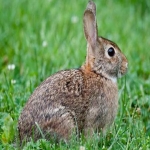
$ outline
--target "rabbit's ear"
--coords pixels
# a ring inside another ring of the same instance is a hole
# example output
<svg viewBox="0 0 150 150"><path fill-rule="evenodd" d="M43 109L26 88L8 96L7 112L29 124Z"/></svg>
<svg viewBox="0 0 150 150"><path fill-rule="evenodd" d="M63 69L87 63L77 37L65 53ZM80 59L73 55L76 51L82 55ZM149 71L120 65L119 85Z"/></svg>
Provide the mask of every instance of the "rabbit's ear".
<svg viewBox="0 0 150 150"><path fill-rule="evenodd" d="M97 26L96 19L96 7L93 1L89 1L89 2L86 9L84 13L83 24L84 22L84 31L86 39L88 43L89 44L93 47L95 47L98 36Z"/></svg>

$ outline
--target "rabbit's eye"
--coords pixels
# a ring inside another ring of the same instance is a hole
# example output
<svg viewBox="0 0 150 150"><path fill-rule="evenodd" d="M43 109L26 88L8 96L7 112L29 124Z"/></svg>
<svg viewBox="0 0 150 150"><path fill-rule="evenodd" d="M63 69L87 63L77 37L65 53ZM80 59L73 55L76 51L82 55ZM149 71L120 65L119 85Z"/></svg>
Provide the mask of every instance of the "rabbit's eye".
<svg viewBox="0 0 150 150"><path fill-rule="evenodd" d="M110 47L108 50L108 54L111 58L112 57L115 55L115 51L114 48Z"/></svg>

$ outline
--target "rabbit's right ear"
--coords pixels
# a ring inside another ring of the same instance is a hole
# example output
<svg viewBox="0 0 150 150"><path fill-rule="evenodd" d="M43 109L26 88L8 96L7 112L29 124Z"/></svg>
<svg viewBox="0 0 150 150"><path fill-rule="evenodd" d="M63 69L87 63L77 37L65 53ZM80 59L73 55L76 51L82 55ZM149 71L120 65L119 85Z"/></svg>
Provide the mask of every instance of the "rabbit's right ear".
<svg viewBox="0 0 150 150"><path fill-rule="evenodd" d="M84 13L83 24L84 22L84 31L86 39L89 45L90 43L91 47L95 47L98 36L97 26L96 17L96 7L93 1L89 1L89 2L86 9Z"/></svg>

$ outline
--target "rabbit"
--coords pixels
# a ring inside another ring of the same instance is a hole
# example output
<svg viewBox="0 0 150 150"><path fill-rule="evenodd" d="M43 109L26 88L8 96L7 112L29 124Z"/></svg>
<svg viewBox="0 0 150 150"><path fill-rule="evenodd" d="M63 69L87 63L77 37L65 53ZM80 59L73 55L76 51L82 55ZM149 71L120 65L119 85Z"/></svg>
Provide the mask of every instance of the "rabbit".
<svg viewBox="0 0 150 150"><path fill-rule="evenodd" d="M21 141L28 140L32 138L35 140L42 138L50 139L48 138L55 138L59 140L64 140L68 141L71 137L73 133L80 135L81 133L89 138L96 131L100 132L103 131L112 124L114 120L117 113L118 105L118 94L117 79L121 77L126 74L128 66L128 62L126 57L115 43L109 40L98 35L96 16L96 6L93 1L89 1L86 9L84 13L83 18L84 32L87 43L87 53L85 62L79 69L63 70L58 72L54 74L49 77L38 86L30 97L25 106L19 118L18 125L19 136Z"/></svg>

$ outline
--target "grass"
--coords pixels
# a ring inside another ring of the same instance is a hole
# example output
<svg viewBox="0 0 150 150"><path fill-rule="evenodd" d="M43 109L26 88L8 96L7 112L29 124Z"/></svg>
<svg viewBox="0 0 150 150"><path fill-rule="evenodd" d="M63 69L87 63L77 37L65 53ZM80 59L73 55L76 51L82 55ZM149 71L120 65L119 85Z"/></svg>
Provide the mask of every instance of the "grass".
<svg viewBox="0 0 150 150"><path fill-rule="evenodd" d="M17 123L19 115L28 98L32 92L44 79L59 70L79 67L84 61L86 53L86 42L84 37L82 20L83 14L87 1L71 1L67 0L63 1L45 0L41 1L31 0L15 0L11 1L7 0L0 0L0 149L19 149L19 144L17 136ZM61 150L70 149L79 150L79 146L84 146L87 150L108 149L145 150L150 149L150 71L149 67L150 61L150 33L149 35L150 19L149 15L150 7L150 2L147 0L140 2L133 0L129 3L128 1L115 1L95 0L97 7L97 18L99 34L117 43L127 57L129 62L129 68L127 76L119 80L119 110L114 125L107 131L105 136L101 135L99 140L96 135L94 139L83 139L78 142L74 140L67 144L61 143L57 144L52 141L47 141L43 139L36 142L32 141L24 145L23 149L48 149L56 149Z"/></svg>

